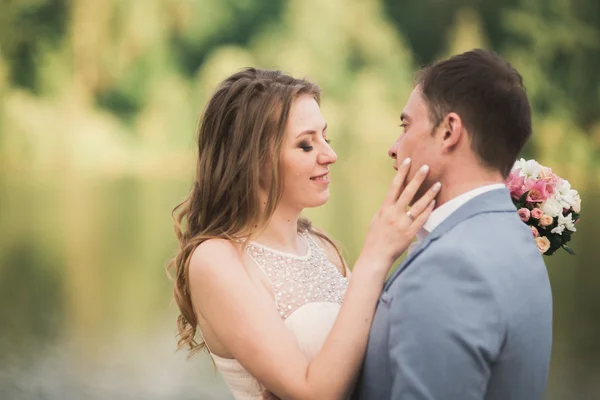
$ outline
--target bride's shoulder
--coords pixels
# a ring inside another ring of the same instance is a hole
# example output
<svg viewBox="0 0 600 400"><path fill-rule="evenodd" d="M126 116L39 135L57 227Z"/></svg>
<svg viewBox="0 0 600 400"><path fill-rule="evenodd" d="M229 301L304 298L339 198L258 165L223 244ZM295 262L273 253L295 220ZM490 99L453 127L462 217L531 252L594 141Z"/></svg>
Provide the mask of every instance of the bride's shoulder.
<svg viewBox="0 0 600 400"><path fill-rule="evenodd" d="M189 266L191 274L196 274L217 273L220 271L227 273L231 272L231 268L242 267L242 262L238 244L226 239L214 238L205 241L198 245L194 250L191 257ZM223 268L226 264L229 268Z"/></svg>

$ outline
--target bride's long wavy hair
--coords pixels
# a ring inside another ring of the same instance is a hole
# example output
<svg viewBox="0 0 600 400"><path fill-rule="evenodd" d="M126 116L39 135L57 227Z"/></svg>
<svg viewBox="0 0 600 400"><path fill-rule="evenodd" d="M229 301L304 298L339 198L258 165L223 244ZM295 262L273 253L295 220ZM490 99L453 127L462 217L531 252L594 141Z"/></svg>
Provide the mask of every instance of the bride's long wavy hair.
<svg viewBox="0 0 600 400"><path fill-rule="evenodd" d="M205 108L198 130L198 153L196 177L191 193L172 211L175 233L179 241L179 251L166 268L174 273L174 297L180 311L177 321L178 335L178 348L189 347L190 356L206 347L203 340L197 337L197 320L190 295L188 273L190 259L196 247L206 240L217 238L247 242L256 236L268 223L282 197L283 183L280 156L284 132L292 102L300 95L308 94L320 103L320 87L306 80L296 79L279 71L275 71L247 68L231 76L221 83ZM298 232L307 231L330 243L337 252L341 262L345 266L340 250L326 234L313 228L309 220L301 218L298 223ZM268 193L267 202L262 212L260 207L259 192L265 171L270 174L269 187L263 187Z"/></svg>

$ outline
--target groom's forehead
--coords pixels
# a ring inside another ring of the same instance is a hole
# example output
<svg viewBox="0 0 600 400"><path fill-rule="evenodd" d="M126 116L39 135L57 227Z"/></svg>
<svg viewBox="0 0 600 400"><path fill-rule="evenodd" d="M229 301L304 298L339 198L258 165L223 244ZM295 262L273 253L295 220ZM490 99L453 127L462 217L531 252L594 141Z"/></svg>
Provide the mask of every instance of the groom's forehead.
<svg viewBox="0 0 600 400"><path fill-rule="evenodd" d="M415 119L427 114L428 110L427 105L422 96L420 89L417 86L411 93L403 110L401 115L401 119Z"/></svg>

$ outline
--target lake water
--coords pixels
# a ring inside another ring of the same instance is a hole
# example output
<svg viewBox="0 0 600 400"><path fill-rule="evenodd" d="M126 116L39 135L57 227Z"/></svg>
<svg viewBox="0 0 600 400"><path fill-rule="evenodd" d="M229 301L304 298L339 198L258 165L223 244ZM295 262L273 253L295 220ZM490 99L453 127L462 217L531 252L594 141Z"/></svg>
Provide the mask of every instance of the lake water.
<svg viewBox="0 0 600 400"><path fill-rule="evenodd" d="M169 210L187 193L188 182L169 180L131 178L105 179L79 178L66 173L63 177L15 179L3 178L0 184L0 399L43 399L47 400L96 399L203 399L232 399L205 353L186 361L185 352L176 352L174 338L177 309L171 301L171 285L163 269L176 247ZM563 252L546 259L553 287L555 314L553 359L547 399L598 399L600 395L600 274L597 253L600 243L593 235L600 220L600 213L590 206L600 201L599 188L591 187L582 192L584 213L573 243L577 256L572 257ZM332 186L333 200L321 209L308 212L309 216L343 244L350 262L357 256L366 226L388 183L380 183L377 190L369 190L341 177L339 186Z"/></svg>

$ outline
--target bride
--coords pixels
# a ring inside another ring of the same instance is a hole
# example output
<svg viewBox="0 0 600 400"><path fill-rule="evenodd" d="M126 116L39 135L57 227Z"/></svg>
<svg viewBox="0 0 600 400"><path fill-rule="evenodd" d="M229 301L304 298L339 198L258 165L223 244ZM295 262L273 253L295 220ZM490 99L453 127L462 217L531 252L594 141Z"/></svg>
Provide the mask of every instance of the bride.
<svg viewBox="0 0 600 400"><path fill-rule="evenodd" d="M230 76L217 89L205 109L198 132L198 156L195 182L190 195L173 211L180 250L170 265L175 273L174 295L181 313L178 318L179 347L189 347L192 354L206 348L236 399L262 399L268 392L282 399L343 399L349 395L364 355L374 311L387 274L393 263L406 249L431 212L439 185L434 185L421 199L412 200L427 175L427 168L420 170L411 181L405 184L410 165L410 158L400 165L383 204L373 218L363 248L351 274L334 242L300 215L304 208L321 206L329 199L329 167L338 159L327 138L327 125L319 109L320 89L315 84L274 71L249 68Z"/></svg>

